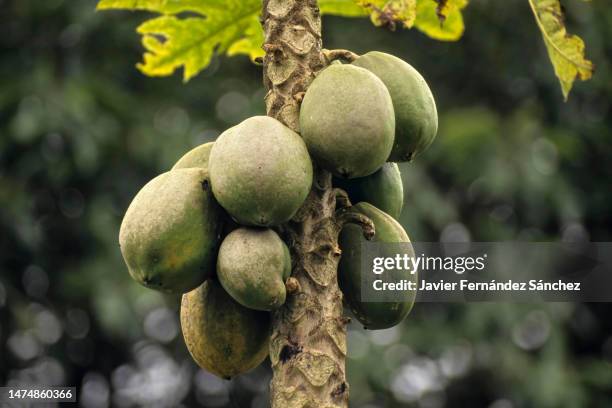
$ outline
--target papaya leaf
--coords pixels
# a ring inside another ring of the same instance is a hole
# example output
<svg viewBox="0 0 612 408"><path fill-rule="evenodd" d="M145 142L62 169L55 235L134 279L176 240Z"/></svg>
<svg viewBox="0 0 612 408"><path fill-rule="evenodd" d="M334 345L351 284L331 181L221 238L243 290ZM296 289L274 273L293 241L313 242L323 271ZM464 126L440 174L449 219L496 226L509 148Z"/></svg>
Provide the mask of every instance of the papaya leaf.
<svg viewBox="0 0 612 408"><path fill-rule="evenodd" d="M417 0L357 0L357 3L370 14L370 18L373 24L377 26L383 26L395 29L397 23L401 23L406 28L411 28L414 24L417 11Z"/></svg>
<svg viewBox="0 0 612 408"><path fill-rule="evenodd" d="M444 41L458 41L462 36L465 29L462 13L461 11L468 5L468 0L417 0L415 27L433 39Z"/></svg>
<svg viewBox="0 0 612 408"><path fill-rule="evenodd" d="M548 54L553 66L555 74L559 80L564 98L566 101L576 78L584 81L592 77L594 67L591 61L585 59L585 44L580 37L568 34L565 26L563 13L559 0L528 0L543 38Z"/></svg>
<svg viewBox="0 0 612 408"><path fill-rule="evenodd" d="M147 10L161 15L145 22L136 29L143 36L142 43L145 48L144 61L136 66L145 74L151 76L161 76L170 75L178 68L183 68L183 78L186 82L207 66L215 53L247 54L253 59L262 56L264 52L261 48L262 38L261 28L255 29L259 24L258 17L261 11L261 2L257 0L101 0L98 4L98 10L113 9ZM188 17L181 16L182 13L188 13Z"/></svg>

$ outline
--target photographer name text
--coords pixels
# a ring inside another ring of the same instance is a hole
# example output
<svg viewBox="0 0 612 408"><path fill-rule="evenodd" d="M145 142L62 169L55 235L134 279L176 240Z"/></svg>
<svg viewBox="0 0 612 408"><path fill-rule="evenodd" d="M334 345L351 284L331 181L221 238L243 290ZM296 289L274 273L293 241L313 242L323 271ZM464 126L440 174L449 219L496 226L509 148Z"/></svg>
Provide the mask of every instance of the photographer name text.
<svg viewBox="0 0 612 408"><path fill-rule="evenodd" d="M476 282L465 279L451 282L442 280L436 282L432 282L421 280L420 285L416 282L408 280L402 280L395 282L387 282L379 279L372 282L374 291L415 291L415 290L432 292L449 291L533 291L541 292L542 291L553 291L557 292L572 291L580 291L581 282L566 282L561 280L554 282L548 282L541 280L530 280L526 282L518 282L510 280L506 281L500 281Z"/></svg>

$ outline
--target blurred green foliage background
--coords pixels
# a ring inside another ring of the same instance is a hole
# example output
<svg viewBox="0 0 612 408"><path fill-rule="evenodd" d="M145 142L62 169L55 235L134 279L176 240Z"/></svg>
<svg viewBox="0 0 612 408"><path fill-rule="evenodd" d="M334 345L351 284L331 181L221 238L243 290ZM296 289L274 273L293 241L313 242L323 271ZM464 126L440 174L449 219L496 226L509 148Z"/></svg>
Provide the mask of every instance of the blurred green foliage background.
<svg viewBox="0 0 612 408"><path fill-rule="evenodd" d="M122 214L138 189L151 178L170 167L187 149L215 138L222 131L251 115L264 113L261 70L244 58L216 58L209 69L184 86L178 74L165 79L143 77L134 67L142 52L134 27L147 15L121 12L96 13L94 0L0 0L0 384L20 382L78 386L80 407L159 407L182 406L266 408L270 369L264 365L252 373L226 383L196 368L183 345L178 320L178 296L165 296L140 287L129 278L116 241ZM564 0L570 31L581 35L598 70L591 81L577 84L565 104L526 1L473 0L465 13L467 32L459 43L437 43L417 32L376 30L367 20L324 19L325 48L348 48L355 51L382 50L406 59L424 75L435 94L441 118L438 139L414 164L401 165L407 199L401 220L414 241L458 240L607 241L612 240L612 65L612 10L605 1ZM505 408L612 407L612 307L607 304L486 304L418 304L406 322L394 329L366 333L358 325L350 326L348 370L352 407L472 407Z"/></svg>

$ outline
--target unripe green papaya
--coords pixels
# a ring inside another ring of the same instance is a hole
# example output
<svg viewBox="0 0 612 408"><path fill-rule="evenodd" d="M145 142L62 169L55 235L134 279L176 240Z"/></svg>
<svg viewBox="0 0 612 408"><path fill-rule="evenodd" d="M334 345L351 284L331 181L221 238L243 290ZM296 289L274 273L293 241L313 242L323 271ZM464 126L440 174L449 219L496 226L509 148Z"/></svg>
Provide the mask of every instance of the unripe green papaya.
<svg viewBox="0 0 612 408"><path fill-rule="evenodd" d="M183 295L181 305L180 317L183 336L189 352L200 367L220 377L228 379L257 367L268 355L268 342L271 330L271 326L269 313L257 311L245 308L233 300L215 279L210 279L194 290Z"/></svg>
<svg viewBox="0 0 612 408"><path fill-rule="evenodd" d="M300 114L301 133L311 154L317 163L337 176L345 178L364 177L377 171L387 160L393 145L395 126L395 119L392 101L388 91L382 81L365 69L350 65L332 64L321 72L310 85L303 99Z"/></svg>
<svg viewBox="0 0 612 408"><path fill-rule="evenodd" d="M285 302L286 296L285 282L287 270L291 268L291 261L287 247L277 234L272 229L252 228L240 228L230 233L223 241L220 247L217 262L217 275L224 289L240 304L251 309L270 311L278 308Z"/></svg>
<svg viewBox="0 0 612 408"><path fill-rule="evenodd" d="M248 119L220 135L212 149L209 161L209 168L214 196L231 216L243 225L264 226L276 225L287 221L292 218L305 200L312 186L313 170L308 151L301 137L276 119L264 116L256 116Z"/></svg>
<svg viewBox="0 0 612 408"><path fill-rule="evenodd" d="M340 287L345 297L346 302L357 319L368 329L384 329L397 325L407 316L413 306L417 291L403 291L401 301L385 302L361 302L362 288L361 267L363 235L361 227L353 224L346 224L341 233L339 241L342 252L338 273ZM352 207L350 211L356 211L366 216L372 220L375 226L374 242L393 243L408 243L401 247L409 257L414 257L414 252L408 236L404 229L394 218L368 203L362 202ZM375 277L370 273L367 280L368 284L375 279L380 279L384 282L389 281L397 282L401 278L417 283L417 273L412 274L407 270L397 270L392 272L388 271ZM396 257L397 248L389 249L389 253L380 256Z"/></svg>
<svg viewBox="0 0 612 408"><path fill-rule="evenodd" d="M429 146L433 141L436 135L438 127L438 116L435 101L431 91L425 80L417 70L403 60L389 54L374 51L365 54L357 59L353 64L366 69L380 78L390 92L395 111L396 124L395 143L388 161L399 162L410 161Z"/></svg>
<svg viewBox="0 0 612 408"><path fill-rule="evenodd" d="M334 184L347 192L352 203L367 202L371 204L398 220L403 207L404 196L403 191L403 184L400 171L397 164L388 162L383 165L381 169L369 176L348 180L336 178Z"/></svg>
<svg viewBox="0 0 612 408"><path fill-rule="evenodd" d="M210 153L215 142L209 142L200 145L194 148L182 156L175 164L172 168L172 170L176 169L185 168L200 168L208 170L208 164Z"/></svg>
<svg viewBox="0 0 612 408"><path fill-rule="evenodd" d="M121 225L119 240L122 254L131 276L144 286L162 291L184 293L198 286L209 276L214 273L216 256L223 220L222 210L215 201L211 192L207 170L193 168L175 170L161 174L145 185L138 193L127 210Z"/></svg>

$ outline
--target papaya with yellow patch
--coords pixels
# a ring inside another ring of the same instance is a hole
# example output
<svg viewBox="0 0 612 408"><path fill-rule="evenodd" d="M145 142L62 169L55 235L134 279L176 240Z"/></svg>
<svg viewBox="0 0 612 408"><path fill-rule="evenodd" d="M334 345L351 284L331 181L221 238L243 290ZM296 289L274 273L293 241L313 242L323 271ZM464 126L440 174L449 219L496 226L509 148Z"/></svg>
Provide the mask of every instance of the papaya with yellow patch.
<svg viewBox="0 0 612 408"><path fill-rule="evenodd" d="M192 357L200 367L222 378L229 379L235 376L246 372L256 367L265 360L269 352L269 339L271 331L270 315L266 312L257 311L243 307L231 298L217 281L213 279L209 279L196 289L183 295L181 304L180 317L182 332L185 343Z"/></svg>

